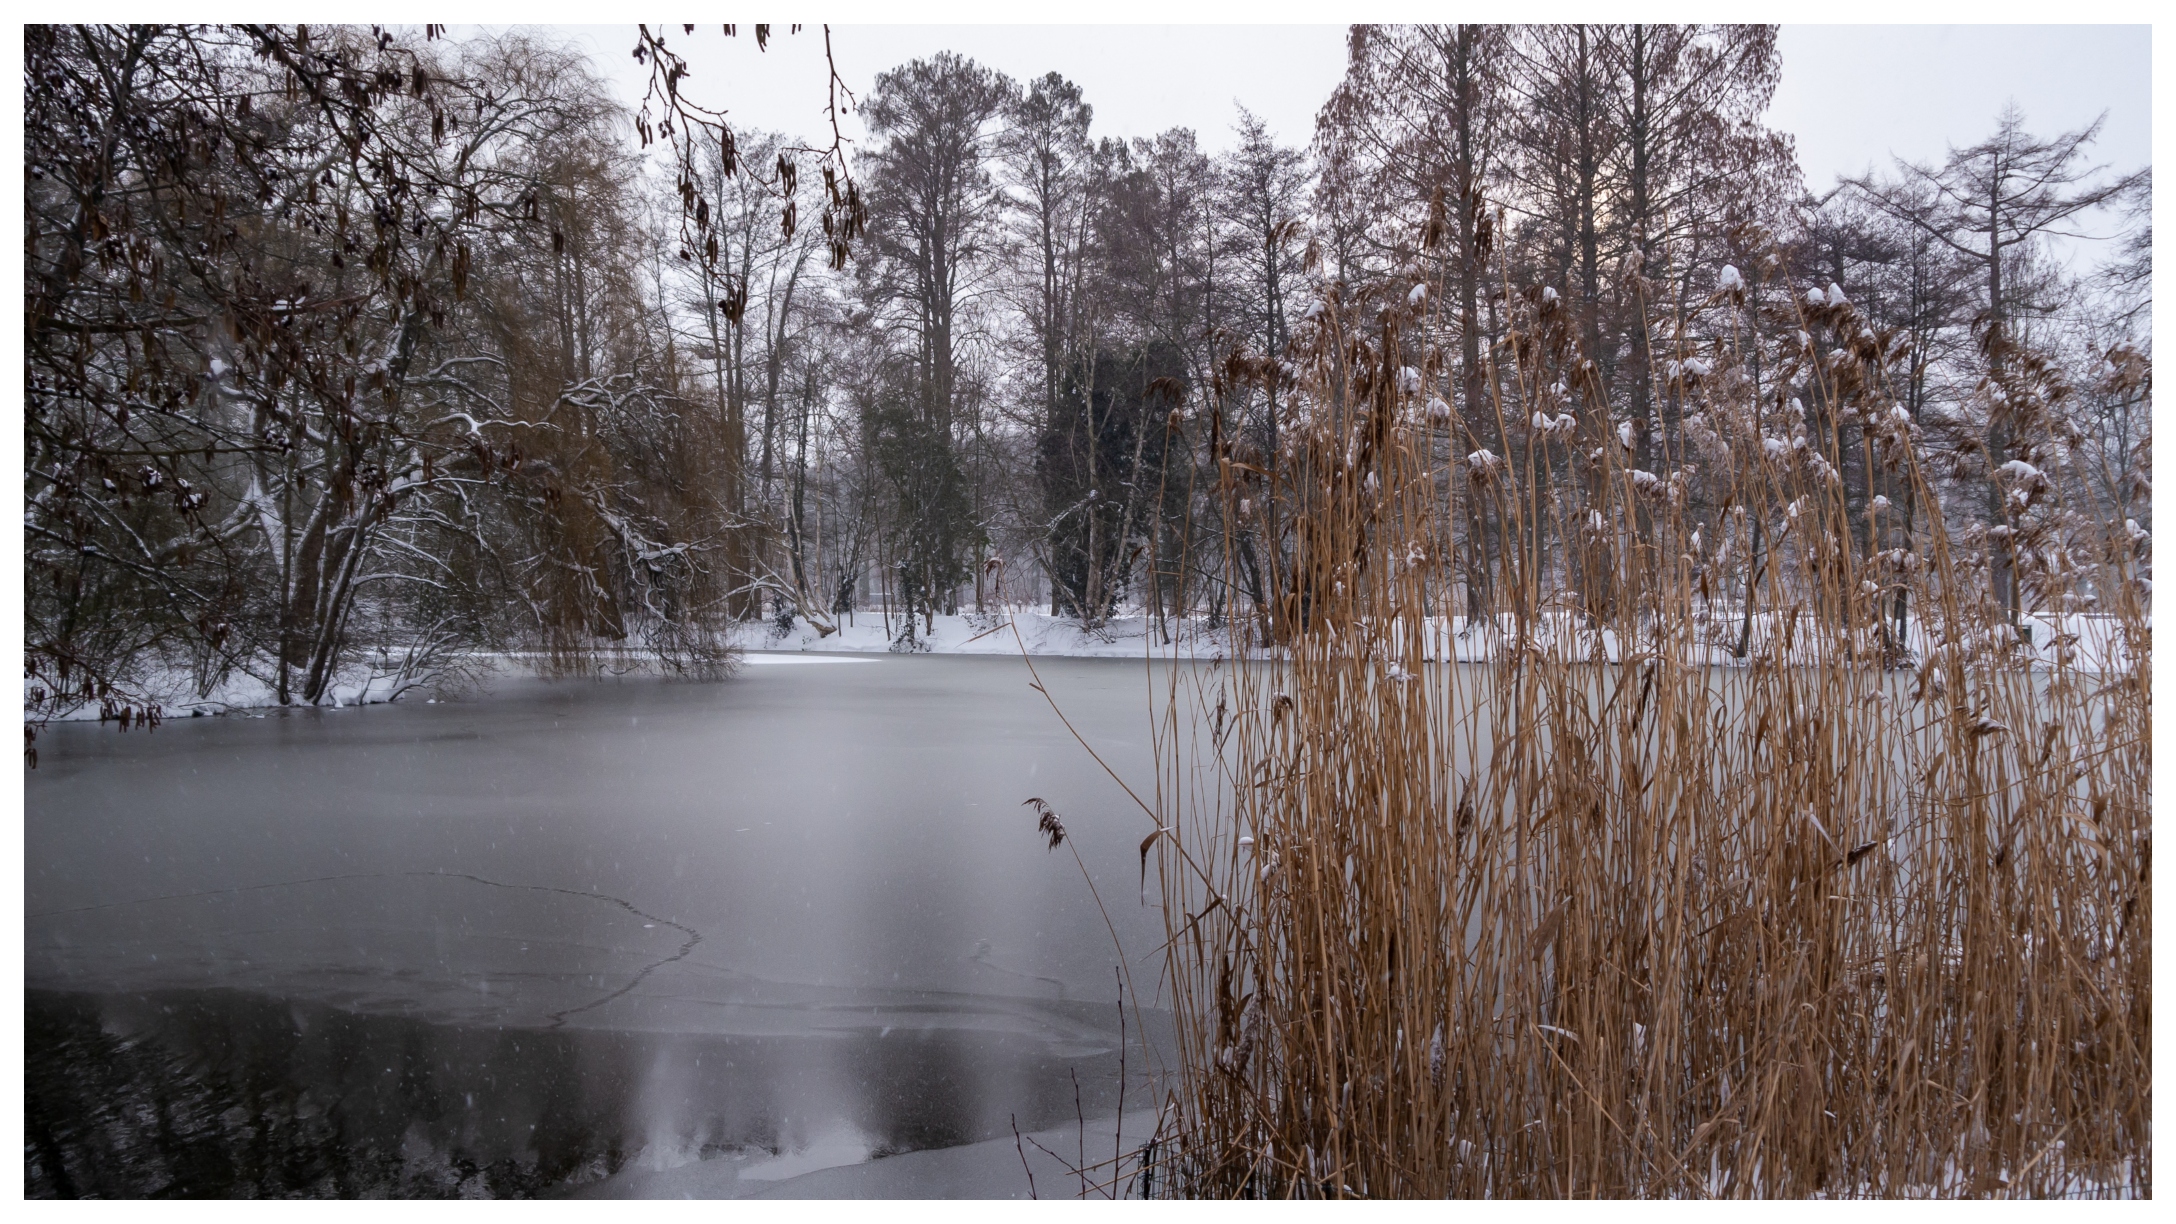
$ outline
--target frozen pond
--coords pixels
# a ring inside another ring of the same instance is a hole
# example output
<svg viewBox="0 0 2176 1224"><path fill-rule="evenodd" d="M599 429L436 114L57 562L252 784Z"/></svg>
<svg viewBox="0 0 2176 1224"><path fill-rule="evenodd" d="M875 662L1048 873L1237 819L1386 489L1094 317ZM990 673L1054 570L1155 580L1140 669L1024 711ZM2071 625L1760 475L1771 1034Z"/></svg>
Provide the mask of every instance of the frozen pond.
<svg viewBox="0 0 2176 1224"><path fill-rule="evenodd" d="M728 682L503 680L474 700L171 721L151 735L83 724L48 728L24 787L29 1193L551 1193L711 1160L709 1187L760 1187L893 1153L973 1143L1115 1112L1118 1088L1117 952L1071 854L1046 849L1022 800L1039 795L1064 815L1147 991L1154 989L1161 919L1139 903L1137 846L1148 820L1072 739L1015 658L762 656ZM1136 788L1150 782L1150 672L1141 662L1044 659L1035 664L1075 725ZM1136 1042L1128 1093L1144 1088Z"/></svg>

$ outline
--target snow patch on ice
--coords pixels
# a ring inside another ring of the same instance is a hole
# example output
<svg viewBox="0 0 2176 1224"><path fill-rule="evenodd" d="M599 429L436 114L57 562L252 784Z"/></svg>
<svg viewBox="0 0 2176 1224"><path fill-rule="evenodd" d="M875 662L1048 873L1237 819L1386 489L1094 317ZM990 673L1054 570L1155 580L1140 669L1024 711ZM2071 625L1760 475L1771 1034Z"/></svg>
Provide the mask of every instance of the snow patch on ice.
<svg viewBox="0 0 2176 1224"><path fill-rule="evenodd" d="M824 1169L860 1163L869 1159L873 1149L871 1141L848 1122L842 1120L818 1135L802 1149L740 1167L737 1178L746 1181L777 1181Z"/></svg>

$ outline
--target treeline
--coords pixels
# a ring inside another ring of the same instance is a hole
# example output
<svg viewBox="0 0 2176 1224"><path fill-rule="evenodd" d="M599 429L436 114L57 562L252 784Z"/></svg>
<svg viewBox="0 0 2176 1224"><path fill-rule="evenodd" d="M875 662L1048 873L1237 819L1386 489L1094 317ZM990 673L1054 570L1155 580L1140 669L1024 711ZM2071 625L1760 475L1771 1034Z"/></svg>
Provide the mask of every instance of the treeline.
<svg viewBox="0 0 2176 1224"><path fill-rule="evenodd" d="M1750 379L1757 429L1837 473L1859 549L1909 549L1921 516L1947 514L2001 576L2013 613L2034 607L2034 575L2064 564L2065 523L2146 518L2148 181L2090 165L2091 130L2040 140L2014 115L1945 163L1809 194L1784 136L1760 123L1781 71L1772 27L1354 27L1349 70L1306 149L1284 146L1242 111L1233 149L1215 156L1187 129L1129 142L1096 135L1083 91L1055 74L1022 83L949 53L887 71L857 107L870 135L853 166L866 232L833 227L840 186L794 137L744 132L687 146L675 183L644 162L628 116L581 57L536 36L449 41L362 29L34 26L26 36L26 640L33 711L156 699L179 676L202 698L243 676L288 702L422 684L479 648L540 650L568 668L627 652L697 673L717 667L737 622L802 618L821 628L878 603L908 649L937 615L1028 597L1093 629L1121 610L1148 616L1163 636L1206 625L1280 641L1306 618L1292 575L1293 434L1314 410L1295 368L1294 336L1320 316L1374 305L1383 339L1438 356L1409 374L1430 392L1460 481L1515 463L1554 513L1462 521L1445 611L1487 611L1507 554L1568 574L1600 447L1685 490L1696 518L1730 509L1697 478L1703 378ZM1869 457L1873 427L1907 432L1943 467L1941 506L1920 506ZM2084 276L2051 256L2048 239L2088 213L2131 218L2128 237ZM1847 359L1885 370L1883 424L1845 419L1828 374ZM1595 615L1623 591L1572 580Z"/></svg>
<svg viewBox="0 0 2176 1224"><path fill-rule="evenodd" d="M330 702L342 685L386 696L433 677L477 647L529 647L575 661L602 642L632 643L676 668L705 670L721 659L726 438L660 310L658 238L620 110L580 56L530 37L451 44L346 28L30 27L25 42L26 647L30 709L42 715L98 701L120 710L211 695L250 678L279 702Z"/></svg>

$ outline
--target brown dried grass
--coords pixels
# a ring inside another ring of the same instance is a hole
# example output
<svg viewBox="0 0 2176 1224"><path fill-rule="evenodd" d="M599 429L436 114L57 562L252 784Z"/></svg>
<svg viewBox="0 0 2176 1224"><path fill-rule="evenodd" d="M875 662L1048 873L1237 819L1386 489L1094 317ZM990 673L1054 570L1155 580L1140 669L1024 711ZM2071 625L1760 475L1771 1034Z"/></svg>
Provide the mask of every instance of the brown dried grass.
<svg viewBox="0 0 2176 1224"><path fill-rule="evenodd" d="M1641 494L1613 445L1593 479L1565 487L1543 440L1481 480L1400 381L1399 327L1353 332L1330 310L1302 381L1316 415L1296 425L1273 504L1296 539L1275 652L1173 675L1160 731L1160 870L1181 1067L1155 1151L1159 1189L1196 1196L1697 1196L2151 1194L2150 644L2144 599L2117 531L2075 582L2092 585L2125 652L2113 671L2083 671L2076 650L2033 663L1977 566L1928 513L1909 535L1910 568L1884 564L1846 528L1842 487L1768 460L1754 432L1729 432L1701 472L1711 535L1737 522L1735 558L1694 548L1691 500ZM1465 524L1498 530L1489 608L1505 631L1487 663L1433 662L1421 626L1463 607ZM1740 659L1719 659L1699 625L1721 591L1752 592L1771 615ZM1918 507L1937 504L1910 446L1888 448L1880 479ZM1910 668L1884 628L1900 588L1934 644ZM1510 370L1503 384L1530 389L1491 408L1509 438L1541 399L1533 370ZM1878 365L1835 393L1879 402ZM1789 531L1756 551L1741 528L1753 518ZM1535 566L1543 527L1574 554ZM1621 644L1615 663L1593 656L1602 630Z"/></svg>

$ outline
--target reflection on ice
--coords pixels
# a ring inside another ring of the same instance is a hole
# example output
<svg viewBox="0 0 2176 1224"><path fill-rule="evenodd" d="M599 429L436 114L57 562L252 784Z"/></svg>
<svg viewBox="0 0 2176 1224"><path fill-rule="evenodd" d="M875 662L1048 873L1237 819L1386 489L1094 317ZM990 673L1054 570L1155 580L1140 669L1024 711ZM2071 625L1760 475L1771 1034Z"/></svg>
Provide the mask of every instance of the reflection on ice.
<svg viewBox="0 0 2176 1224"><path fill-rule="evenodd" d="M667 1170L699 1161L727 1161L742 1179L780 1180L836 1165L999 1137L1013 1125L1050 1127L1076 1115L1069 1079L1078 1073L1089 1113L1115 1107L1117 1050L1061 1051L1027 1033L934 1025L921 1029L845 1027L817 1035L744 1037L587 1029L491 1029L442 1025L225 991L95 996L27 992L26 1187L31 1196L358 1196L495 1197L566 1193L619 1173Z"/></svg>

